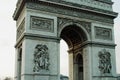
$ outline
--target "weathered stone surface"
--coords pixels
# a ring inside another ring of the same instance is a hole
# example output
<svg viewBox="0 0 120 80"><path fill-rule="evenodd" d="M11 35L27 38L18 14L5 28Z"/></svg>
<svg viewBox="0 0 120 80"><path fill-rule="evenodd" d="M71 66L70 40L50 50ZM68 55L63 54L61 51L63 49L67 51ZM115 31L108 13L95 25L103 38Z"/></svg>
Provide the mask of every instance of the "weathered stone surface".
<svg viewBox="0 0 120 80"><path fill-rule="evenodd" d="M115 80L117 79L116 74L115 51L114 33L113 24L113 20L117 15L117 13L113 12L112 9L112 4L111 0L106 0L108 1L102 0L57 0L19 0L17 6L17 7L13 16L14 18L17 22L17 40L15 48L16 48L16 71L15 80L60 80L60 43L60 39L64 39L68 45L69 49L68 54L69 52L69 79L70 80ZM68 80L68 78L63 78L65 79L61 78L63 80Z"/></svg>
<svg viewBox="0 0 120 80"><path fill-rule="evenodd" d="M25 29L25 21L24 19L18 28L17 31L17 40L19 38L24 31Z"/></svg>
<svg viewBox="0 0 120 80"><path fill-rule="evenodd" d="M84 12L77 10L75 10L71 8L71 10L69 9L60 8L56 7L49 6L41 5L34 3L27 3L27 7L31 9L34 9L48 12L59 14L63 15L67 15L75 17L83 18L92 20L104 22L109 23L113 23L113 19L111 19L107 17L103 16L99 16L95 14L86 12L85 14Z"/></svg>
<svg viewBox="0 0 120 80"><path fill-rule="evenodd" d="M42 30L47 31L54 32L54 21L55 20L51 19L47 18L49 19L45 18L32 16L30 17L31 23L30 21L31 25L30 24L31 27L29 28L37 30Z"/></svg>
<svg viewBox="0 0 120 80"><path fill-rule="evenodd" d="M96 38L101 39L108 40L112 40L112 30L108 28L107 30L107 28L103 28L101 27L95 26L95 33L96 31L95 36Z"/></svg>
<svg viewBox="0 0 120 80"><path fill-rule="evenodd" d="M48 71L49 69L49 65L50 65L49 61L49 57L48 48L47 46L42 44L37 44L39 45L36 45L34 53L34 61L33 59L34 63L33 72L41 72L39 71L44 70Z"/></svg>
<svg viewBox="0 0 120 80"><path fill-rule="evenodd" d="M111 53L107 51L105 50L107 49L102 49L104 50L99 51L98 55L99 59L99 66L98 67L101 73L101 74L105 75L108 74L108 76L111 72L112 67L111 62Z"/></svg>
<svg viewBox="0 0 120 80"><path fill-rule="evenodd" d="M97 8L101 9L108 10L112 11L112 3L114 3L110 1L112 0L63 0L65 1L78 4L84 5Z"/></svg>

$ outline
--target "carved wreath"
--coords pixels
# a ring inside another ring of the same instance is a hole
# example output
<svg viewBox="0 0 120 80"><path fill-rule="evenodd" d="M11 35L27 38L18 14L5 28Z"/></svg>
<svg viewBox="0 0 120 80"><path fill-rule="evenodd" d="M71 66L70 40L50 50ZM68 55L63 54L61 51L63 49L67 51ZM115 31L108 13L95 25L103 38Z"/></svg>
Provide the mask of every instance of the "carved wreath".
<svg viewBox="0 0 120 80"><path fill-rule="evenodd" d="M34 63L33 72L39 72L41 70L49 70L49 60L48 47L45 45L39 44L37 45L36 45L34 53Z"/></svg>
<svg viewBox="0 0 120 80"><path fill-rule="evenodd" d="M106 74L111 73L111 67L112 69L111 60L111 54L107 51L105 50L107 49L104 49L98 53L99 61L99 66L98 67L100 71L102 74L105 74L108 73Z"/></svg>

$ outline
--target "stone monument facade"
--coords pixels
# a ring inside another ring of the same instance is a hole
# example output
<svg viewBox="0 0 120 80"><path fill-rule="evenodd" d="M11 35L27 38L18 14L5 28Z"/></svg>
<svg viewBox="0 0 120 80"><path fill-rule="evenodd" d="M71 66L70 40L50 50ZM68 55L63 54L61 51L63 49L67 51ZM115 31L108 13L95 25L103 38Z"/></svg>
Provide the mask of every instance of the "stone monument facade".
<svg viewBox="0 0 120 80"><path fill-rule="evenodd" d="M69 57L69 80L117 80L116 69L115 53L114 32L114 23L113 19L117 17L117 13L113 12L112 7L113 2L110 0L18 0L17 4L16 5L16 9L13 15L13 18L16 22L16 46L15 44L16 52L16 65L15 80L60 80L60 41L61 39L65 40L68 45L69 49L68 51Z"/></svg>

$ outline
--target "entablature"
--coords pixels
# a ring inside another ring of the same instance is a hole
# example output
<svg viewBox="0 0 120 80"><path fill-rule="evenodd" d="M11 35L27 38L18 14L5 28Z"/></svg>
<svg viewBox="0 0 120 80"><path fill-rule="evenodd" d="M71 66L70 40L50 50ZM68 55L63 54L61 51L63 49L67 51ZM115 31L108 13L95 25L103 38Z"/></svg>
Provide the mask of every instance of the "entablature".
<svg viewBox="0 0 120 80"><path fill-rule="evenodd" d="M49 6L60 8L69 9L74 10L85 11L86 13L90 12L88 13L92 13L105 16L111 17L111 19L115 19L113 18L117 17L117 13L112 11L113 10L109 10L105 9L107 10L98 7L97 9L97 7L93 7L88 4L84 5L83 4L85 3L79 4L72 2L68 1L67 3L67 0L66 1L64 0L44 0L46 1L42 0L21 0L17 3L16 8L16 9L13 15L14 21L15 19L16 21L19 16L21 11L25 5L26 3L30 2L44 5ZM93 1L101 2L101 0L95 0ZM98 5L97 2L96 5ZM82 1L84 0L79 0ZM109 3L104 3L107 4ZM70 0L72 1L74 0ZM92 3L91 5L93 5ZM89 1L88 2L89 4ZM109 4L110 6L110 3Z"/></svg>

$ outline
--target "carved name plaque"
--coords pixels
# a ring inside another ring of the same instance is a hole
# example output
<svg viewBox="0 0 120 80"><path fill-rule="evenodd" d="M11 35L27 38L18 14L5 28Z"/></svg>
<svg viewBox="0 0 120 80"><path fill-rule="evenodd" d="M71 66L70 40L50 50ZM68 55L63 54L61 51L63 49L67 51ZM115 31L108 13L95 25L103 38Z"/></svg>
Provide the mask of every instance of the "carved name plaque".
<svg viewBox="0 0 120 80"><path fill-rule="evenodd" d="M31 16L31 29L38 30L42 30L52 32L54 31L54 20L52 19L45 18L39 17Z"/></svg>
<svg viewBox="0 0 120 80"><path fill-rule="evenodd" d="M111 29L99 27L95 26L95 30L96 34L95 32L95 38L99 39L108 40L112 40L112 30Z"/></svg>
<svg viewBox="0 0 120 80"><path fill-rule="evenodd" d="M99 51L98 55L99 59L99 66L98 67L102 75L103 74L110 74L111 72L112 65L111 64L111 56L110 52L106 51L106 49L102 49L104 50Z"/></svg>
<svg viewBox="0 0 120 80"><path fill-rule="evenodd" d="M36 45L34 52L34 61L33 59L34 63L33 72L39 72L41 70L49 70L49 58L48 47L47 46L42 44L37 44L39 45Z"/></svg>

